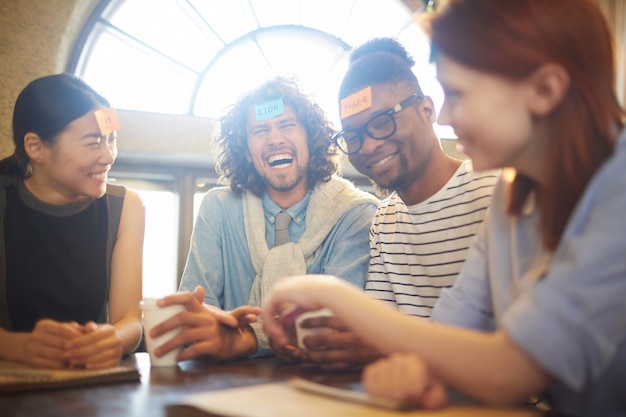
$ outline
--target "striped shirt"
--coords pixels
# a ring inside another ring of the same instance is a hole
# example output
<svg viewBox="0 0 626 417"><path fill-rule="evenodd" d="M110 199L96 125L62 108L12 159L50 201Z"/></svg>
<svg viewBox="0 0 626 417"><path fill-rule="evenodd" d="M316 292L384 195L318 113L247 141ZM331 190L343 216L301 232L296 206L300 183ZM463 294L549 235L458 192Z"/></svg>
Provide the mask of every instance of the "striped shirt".
<svg viewBox="0 0 626 417"><path fill-rule="evenodd" d="M464 262L469 245L485 215L491 199L492 190L499 176L497 171L473 172L470 160L465 160L444 187L428 199L418 204L407 207L395 192L380 203L370 229L370 256L369 275L365 289L373 297L392 303L405 313L421 317L429 317L442 289L452 287Z"/></svg>

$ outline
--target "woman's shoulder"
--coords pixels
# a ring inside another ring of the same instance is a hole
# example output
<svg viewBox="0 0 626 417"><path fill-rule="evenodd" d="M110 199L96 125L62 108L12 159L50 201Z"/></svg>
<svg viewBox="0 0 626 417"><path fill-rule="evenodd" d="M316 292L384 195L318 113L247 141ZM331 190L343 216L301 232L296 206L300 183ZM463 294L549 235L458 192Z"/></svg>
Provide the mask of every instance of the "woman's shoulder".
<svg viewBox="0 0 626 417"><path fill-rule="evenodd" d="M113 213L120 213L122 216L124 212L132 216L140 216L145 210L145 205L140 195L134 190L122 185L112 184L107 184L107 189L105 195L109 208L113 210Z"/></svg>
<svg viewBox="0 0 626 417"><path fill-rule="evenodd" d="M622 174L626 163L626 128L617 141L613 155L609 158L595 174L586 188L584 197L584 201L607 200L624 202L622 204L626 204L626 194L623 192L626 187L626 176Z"/></svg>
<svg viewBox="0 0 626 417"><path fill-rule="evenodd" d="M106 195L116 197L124 197L127 189L126 186L122 185L107 183Z"/></svg>
<svg viewBox="0 0 626 417"><path fill-rule="evenodd" d="M136 203L142 205L143 205L143 201L141 197L138 192L134 190L123 185L113 184L107 184L106 197L113 198L131 202L130 204Z"/></svg>

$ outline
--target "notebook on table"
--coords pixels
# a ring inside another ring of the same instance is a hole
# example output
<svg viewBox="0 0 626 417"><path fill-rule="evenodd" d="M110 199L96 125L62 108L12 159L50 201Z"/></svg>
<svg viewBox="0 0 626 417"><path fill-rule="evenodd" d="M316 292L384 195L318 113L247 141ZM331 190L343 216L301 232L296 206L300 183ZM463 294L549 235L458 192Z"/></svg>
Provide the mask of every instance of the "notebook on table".
<svg viewBox="0 0 626 417"><path fill-rule="evenodd" d="M26 365L7 361L0 361L0 394L14 393L40 390L55 389L121 382L139 382L140 378L139 370L132 366L119 366L111 368L94 370L80 369L71 369L53 370L32 368Z"/></svg>

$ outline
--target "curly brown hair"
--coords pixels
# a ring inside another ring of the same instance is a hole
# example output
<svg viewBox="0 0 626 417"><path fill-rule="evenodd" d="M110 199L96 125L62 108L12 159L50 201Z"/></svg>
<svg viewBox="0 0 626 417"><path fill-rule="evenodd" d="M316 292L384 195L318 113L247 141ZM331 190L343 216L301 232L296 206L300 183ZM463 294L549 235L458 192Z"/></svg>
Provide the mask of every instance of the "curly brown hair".
<svg viewBox="0 0 626 417"><path fill-rule="evenodd" d="M292 77L277 77L267 81L258 88L242 95L236 103L230 107L227 113L219 119L220 133L213 139L213 144L216 149L217 159L216 171L220 176L220 183L229 184L234 193L239 194L246 189L259 196L266 190L266 184L253 165L245 156L248 150L246 128L248 112L251 106L282 97L285 104L291 106L306 132L309 151L309 161L307 171L307 181L309 190L319 183L328 181L338 168L336 148L331 139L335 132L324 111L301 91Z"/></svg>

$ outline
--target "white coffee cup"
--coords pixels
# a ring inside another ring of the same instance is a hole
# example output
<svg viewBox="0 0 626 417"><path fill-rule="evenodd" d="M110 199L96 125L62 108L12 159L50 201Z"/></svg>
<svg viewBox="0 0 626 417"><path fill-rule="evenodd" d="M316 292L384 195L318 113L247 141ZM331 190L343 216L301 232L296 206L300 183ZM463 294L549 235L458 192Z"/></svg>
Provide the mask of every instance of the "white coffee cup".
<svg viewBox="0 0 626 417"><path fill-rule="evenodd" d="M154 352L157 348L171 339L182 330L182 327L173 329L162 335L154 339L149 335L152 328L180 312L184 311L185 307L181 305L173 305L165 307L160 307L156 305L158 298L144 298L140 303L140 307L142 311L144 335L146 348L150 356L151 366L159 367L164 366L172 366L177 365L176 356L183 348L175 349L160 357L155 356Z"/></svg>
<svg viewBox="0 0 626 417"><path fill-rule="evenodd" d="M312 335L324 334L329 333L333 331L333 329L321 327L311 328L302 328L301 325L302 321L310 318L319 317L331 316L333 315L332 311L326 308L316 310L303 313L296 318L296 333L298 346L302 349L306 349L306 348L303 342L304 337Z"/></svg>

